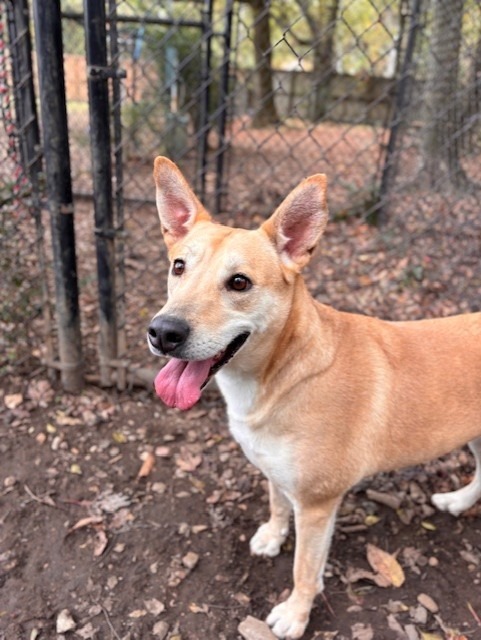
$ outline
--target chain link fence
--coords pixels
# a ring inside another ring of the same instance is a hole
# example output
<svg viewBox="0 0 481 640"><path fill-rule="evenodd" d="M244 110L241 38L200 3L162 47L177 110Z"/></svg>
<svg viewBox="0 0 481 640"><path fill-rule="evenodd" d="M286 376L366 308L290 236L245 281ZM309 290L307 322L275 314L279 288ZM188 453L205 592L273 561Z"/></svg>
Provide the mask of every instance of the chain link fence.
<svg viewBox="0 0 481 640"><path fill-rule="evenodd" d="M41 157L39 133L33 89L34 80L30 63L31 43L28 20L17 3L0 3L0 270L1 274L0 319L0 373L5 374L34 374L31 368L32 356L37 364L40 360L51 363L54 356L55 326L52 318L51 295L52 275L46 236L40 203L41 193Z"/></svg>
<svg viewBox="0 0 481 640"><path fill-rule="evenodd" d="M356 217L382 226L405 243L414 243L412 211L418 211L416 234L432 237L439 251L455 236L461 243L467 274L479 266L481 223L477 196L481 182L481 9L479 3L466 0L246 0L242 1L110 0L105 3L105 65L92 65L87 48L94 28L80 0L62 0L63 59L72 182L75 199L76 246L84 362L91 379L123 386L140 377L151 379L142 369L148 362L144 336L150 315L163 304L165 263L154 205L154 190L151 175L153 157L162 153L177 161L203 201L222 221L251 226L260 223L302 177L322 170L330 180L329 199L332 219L344 222ZM3 236L6 250L2 252L9 294L2 306L2 322L13 331L12 309L22 317L22 308L46 313L43 323L50 341L54 341L47 302L52 287L40 248L49 252L48 232L35 208L44 197L41 174L29 170L20 151L26 133L13 106L21 79L15 76L16 44L8 32L7 8L14 5L3 0L0 71L2 120L0 148L5 151L0 162ZM108 102L108 186L98 187L96 141L92 139L92 82L105 83ZM102 351L102 300L106 288L112 306L110 350ZM99 238L103 238L114 263L106 283L94 266L99 260ZM98 201L106 201L112 212L106 228L98 224ZM15 281L20 273L29 273L18 286ZM15 296L27 296L22 304L17 304ZM111 190L106 200L98 190ZM53 353L41 357L53 363Z"/></svg>

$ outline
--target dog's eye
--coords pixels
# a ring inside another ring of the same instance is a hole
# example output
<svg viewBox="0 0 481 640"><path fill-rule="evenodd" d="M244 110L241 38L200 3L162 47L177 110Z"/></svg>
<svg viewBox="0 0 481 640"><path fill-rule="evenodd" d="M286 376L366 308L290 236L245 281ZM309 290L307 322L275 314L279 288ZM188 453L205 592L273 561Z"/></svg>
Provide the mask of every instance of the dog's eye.
<svg viewBox="0 0 481 640"><path fill-rule="evenodd" d="M236 274L230 278L227 283L227 287L232 290L240 292L249 290L252 286L252 283L249 278L241 274Z"/></svg>
<svg viewBox="0 0 481 640"><path fill-rule="evenodd" d="M176 259L173 263L171 272L173 273L171 274L178 276L182 275L185 269L185 264L184 260L180 259Z"/></svg>

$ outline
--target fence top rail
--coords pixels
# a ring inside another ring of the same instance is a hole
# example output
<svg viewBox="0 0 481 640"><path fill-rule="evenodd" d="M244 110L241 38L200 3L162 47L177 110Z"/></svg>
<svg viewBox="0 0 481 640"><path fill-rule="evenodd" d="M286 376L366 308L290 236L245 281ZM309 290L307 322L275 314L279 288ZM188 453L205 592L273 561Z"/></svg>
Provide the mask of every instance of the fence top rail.
<svg viewBox="0 0 481 640"><path fill-rule="evenodd" d="M166 26L190 27L203 29L205 27L205 23L198 20L190 20L171 18L163 18L148 16L133 16L118 14L113 18L107 15L106 20L108 22L112 21L137 24L148 24ZM62 18L82 22L84 21L84 12L62 11Z"/></svg>

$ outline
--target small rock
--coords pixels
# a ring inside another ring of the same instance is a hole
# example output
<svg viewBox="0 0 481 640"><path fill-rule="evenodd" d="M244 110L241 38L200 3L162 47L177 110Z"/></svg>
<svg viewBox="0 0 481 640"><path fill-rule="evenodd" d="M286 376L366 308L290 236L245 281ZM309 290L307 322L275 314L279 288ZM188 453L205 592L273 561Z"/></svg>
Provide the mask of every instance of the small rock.
<svg viewBox="0 0 481 640"><path fill-rule="evenodd" d="M15 477L13 476L9 476L4 479L4 483L3 483L5 488L9 488L13 487L16 483L17 481Z"/></svg>
<svg viewBox="0 0 481 640"><path fill-rule="evenodd" d="M392 614L398 614L407 611L409 608L401 601L395 601L390 599L387 605L386 604L386 609ZM361 606L360 609L362 610Z"/></svg>
<svg viewBox="0 0 481 640"><path fill-rule="evenodd" d="M208 528L208 526L206 525L196 525L192 526L192 533L197 534L206 531Z"/></svg>
<svg viewBox="0 0 481 640"><path fill-rule="evenodd" d="M182 564L187 568L191 570L194 569L197 564L199 560L199 555L194 552L190 551L182 558Z"/></svg>
<svg viewBox="0 0 481 640"><path fill-rule="evenodd" d="M153 598L148 600L144 600L145 607L150 614L157 616L165 610L165 605L157 599Z"/></svg>
<svg viewBox="0 0 481 640"><path fill-rule="evenodd" d="M420 604L416 607L412 607L410 610L410 616L413 621L417 624L421 624L422 625L426 624L428 615L427 609Z"/></svg>
<svg viewBox="0 0 481 640"><path fill-rule="evenodd" d="M439 608L436 602L428 595L424 593L420 593L417 598L418 602L429 611L434 614L438 612Z"/></svg>
<svg viewBox="0 0 481 640"><path fill-rule="evenodd" d="M268 626L265 622L251 616L247 616L238 626L238 631L245 640L276 640L276 638Z"/></svg>
<svg viewBox="0 0 481 640"><path fill-rule="evenodd" d="M399 622L394 614L389 614L387 617L388 627L396 633L397 633L400 638L403 638L404 634L404 630L402 626Z"/></svg>
<svg viewBox="0 0 481 640"><path fill-rule="evenodd" d="M118 578L115 576L109 576L107 580L107 587L111 590L115 588L117 586L118 582Z"/></svg>
<svg viewBox="0 0 481 640"><path fill-rule="evenodd" d="M68 610L64 609L58 614L56 622L56 631L59 635L75 629L76 628L76 624L72 616Z"/></svg>
<svg viewBox="0 0 481 640"><path fill-rule="evenodd" d="M352 638L354 640L374 640L374 632L371 625L369 624L366 625L362 623L356 623L351 626Z"/></svg>
<svg viewBox="0 0 481 640"><path fill-rule="evenodd" d="M404 628L404 631L408 640L419 640L419 635L415 625L410 624L406 624Z"/></svg>
<svg viewBox="0 0 481 640"><path fill-rule="evenodd" d="M96 634L96 630L93 626L91 622L88 622L85 626L80 629L76 631L76 635L85 640L90 640L94 638Z"/></svg>
<svg viewBox="0 0 481 640"><path fill-rule="evenodd" d="M151 487L153 492L160 494L164 494L167 488L166 484L162 482L154 482Z"/></svg>
<svg viewBox="0 0 481 640"><path fill-rule="evenodd" d="M152 634L161 640L165 639L169 630L169 625L164 621L158 621L154 626L152 630Z"/></svg>

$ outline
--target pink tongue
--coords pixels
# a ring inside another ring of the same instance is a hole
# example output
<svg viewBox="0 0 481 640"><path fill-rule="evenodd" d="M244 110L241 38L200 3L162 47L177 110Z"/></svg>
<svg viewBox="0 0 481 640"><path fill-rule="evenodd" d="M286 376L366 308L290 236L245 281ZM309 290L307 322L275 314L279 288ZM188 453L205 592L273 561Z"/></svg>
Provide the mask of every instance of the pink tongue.
<svg viewBox="0 0 481 640"><path fill-rule="evenodd" d="M156 393L166 405L184 410L190 409L199 399L201 394L201 387L207 378L214 359L212 358L202 361L183 361L178 359L172 358L159 372L156 377L154 383Z"/></svg>

